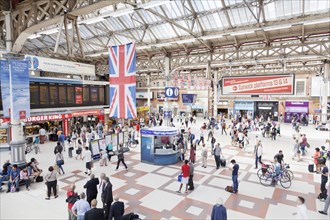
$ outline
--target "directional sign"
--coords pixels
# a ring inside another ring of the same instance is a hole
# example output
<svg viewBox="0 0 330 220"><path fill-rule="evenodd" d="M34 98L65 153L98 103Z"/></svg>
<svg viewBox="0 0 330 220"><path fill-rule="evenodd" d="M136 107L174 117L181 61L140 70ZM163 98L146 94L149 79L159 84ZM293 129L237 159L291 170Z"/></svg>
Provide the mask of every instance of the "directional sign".
<svg viewBox="0 0 330 220"><path fill-rule="evenodd" d="M165 98L176 99L178 99L179 95L179 88L177 87L165 87Z"/></svg>

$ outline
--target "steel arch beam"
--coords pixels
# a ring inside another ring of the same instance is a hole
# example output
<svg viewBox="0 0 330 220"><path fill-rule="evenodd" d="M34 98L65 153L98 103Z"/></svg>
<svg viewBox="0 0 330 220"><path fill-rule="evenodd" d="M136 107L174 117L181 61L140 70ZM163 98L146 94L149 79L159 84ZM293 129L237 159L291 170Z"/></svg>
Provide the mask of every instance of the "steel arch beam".
<svg viewBox="0 0 330 220"><path fill-rule="evenodd" d="M60 12L57 13L60 13L55 16L49 14L49 16L48 20L43 21L36 24L32 25L21 32L15 41L14 45L13 46L13 53L17 53L21 52L22 48L23 48L24 44L30 35L35 33L39 31L43 28L54 25L60 22L62 16ZM104 7L121 2L120 0L95 0L93 1L85 0L80 2L82 6L82 7L74 9L70 12L67 13L74 16L77 16L90 13L90 12L101 8Z"/></svg>

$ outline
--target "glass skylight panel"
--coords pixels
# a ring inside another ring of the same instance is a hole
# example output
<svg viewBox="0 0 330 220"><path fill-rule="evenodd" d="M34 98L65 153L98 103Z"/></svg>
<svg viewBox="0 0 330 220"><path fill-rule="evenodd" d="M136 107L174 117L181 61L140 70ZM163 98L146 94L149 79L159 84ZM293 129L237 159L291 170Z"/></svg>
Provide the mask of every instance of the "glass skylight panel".
<svg viewBox="0 0 330 220"><path fill-rule="evenodd" d="M277 18L276 16L275 3L273 2L271 2L267 4L264 7L266 20L272 20Z"/></svg>
<svg viewBox="0 0 330 220"><path fill-rule="evenodd" d="M211 26L209 21L207 17L208 16L205 16L201 17L201 22L204 28L204 31L211 30L212 30L212 26Z"/></svg>
<svg viewBox="0 0 330 220"><path fill-rule="evenodd" d="M223 28L224 26L224 20L221 19L220 14L222 13L215 13L210 16L213 16L216 26L216 28Z"/></svg>
<svg viewBox="0 0 330 220"><path fill-rule="evenodd" d="M298 15L302 13L302 2L300 1L292 1L292 15Z"/></svg>
<svg viewBox="0 0 330 220"><path fill-rule="evenodd" d="M284 16L291 16L292 14L292 4L291 6L292 1L287 1L289 0L285 1L282 2L284 10Z"/></svg>
<svg viewBox="0 0 330 220"><path fill-rule="evenodd" d="M201 1L201 2L203 6L203 10L210 10L211 9L209 3L209 1Z"/></svg>

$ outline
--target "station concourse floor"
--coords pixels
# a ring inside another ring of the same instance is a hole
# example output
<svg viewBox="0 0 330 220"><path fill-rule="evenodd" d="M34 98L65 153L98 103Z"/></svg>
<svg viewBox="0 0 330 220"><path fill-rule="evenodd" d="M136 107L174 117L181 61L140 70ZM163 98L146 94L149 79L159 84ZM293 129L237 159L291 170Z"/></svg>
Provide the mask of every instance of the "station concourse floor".
<svg viewBox="0 0 330 220"><path fill-rule="evenodd" d="M201 168L201 145L197 148L194 180L195 190L187 194L183 193L179 194L175 193L179 187L177 176L180 172L181 163L169 166L157 166L145 164L140 162L139 146L125 154L125 160L129 168L127 172L121 164L119 171L115 170L116 157L112 159L111 164L101 167L96 162L92 172L98 177L101 172L106 173L113 185L113 195L119 194L121 200L125 202L125 213L134 212L139 214L141 219L210 219L211 211L218 197L222 197L227 211L228 219L296 219L292 214L296 211L296 201L298 194L306 199L309 219L329 219L329 216L321 215L316 211L323 210L324 203L317 199L320 189L321 175L314 173L308 173L307 168L315 147L323 146L326 139L330 137L330 132L324 131L316 131L312 126L302 127L302 133L306 133L310 144L309 154L301 163L291 159L293 148L292 131L291 126L282 124L281 129L282 137L278 137L276 141L263 138L259 132L249 132L250 144L246 151L230 146L230 135L221 135L219 130L215 131L217 142L221 143L227 162L227 167L216 170L213 156L209 152L207 168ZM45 200L46 188L44 183L32 183L30 192L25 190L25 186L21 186L21 191L17 193L0 192L0 220L6 220L13 219L17 220L30 219L36 220L41 219L68 219L67 215L66 190L70 183L76 182L76 191L79 193L83 191L83 186L89 178L84 171L85 165L83 161L69 158L65 151L65 174L60 176L58 182L60 190L58 199L51 197L50 201ZM274 187L265 187L260 184L254 166L253 144L256 134L261 138L264 150L263 161L271 161L274 155L282 148L284 155L284 161L290 164L294 177L291 188L285 189L278 185ZM49 142L42 145L40 154L29 153L26 157L29 161L33 156L40 162L40 166L44 171L44 176L48 166L56 164L53 152L56 142ZM229 161L234 158L240 166L239 175L239 194L230 194L224 190L227 185L231 185L231 174ZM199 129L204 119L198 118L196 124L190 125L195 136L199 138ZM1 164L10 157L9 152L0 152ZM98 198L98 207L102 206L99 191ZM210 151L210 142L205 142ZM176 126L180 127L179 123L175 120ZM5 191L8 186L4 186Z"/></svg>

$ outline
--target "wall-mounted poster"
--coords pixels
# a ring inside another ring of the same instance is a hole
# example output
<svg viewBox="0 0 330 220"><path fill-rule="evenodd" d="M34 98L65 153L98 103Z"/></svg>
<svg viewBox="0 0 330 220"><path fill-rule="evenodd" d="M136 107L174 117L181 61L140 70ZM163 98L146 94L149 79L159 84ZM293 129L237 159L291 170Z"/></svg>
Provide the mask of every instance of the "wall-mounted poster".
<svg viewBox="0 0 330 220"><path fill-rule="evenodd" d="M94 140L92 141L91 142L91 149L93 160L99 159L100 157L100 153L99 144L98 140Z"/></svg>
<svg viewBox="0 0 330 220"><path fill-rule="evenodd" d="M107 135L105 137L105 141L107 147L112 141L112 136L111 135Z"/></svg>
<svg viewBox="0 0 330 220"><path fill-rule="evenodd" d="M118 134L112 134L112 144L113 146L117 146L118 144Z"/></svg>
<svg viewBox="0 0 330 220"><path fill-rule="evenodd" d="M123 132L122 132L118 134L118 138L119 144L124 144L124 136Z"/></svg>
<svg viewBox="0 0 330 220"><path fill-rule="evenodd" d="M124 143L127 143L129 139L129 132L124 132Z"/></svg>
<svg viewBox="0 0 330 220"><path fill-rule="evenodd" d="M102 150L106 150L106 140L104 139L100 139L98 140L99 142L99 148Z"/></svg>

